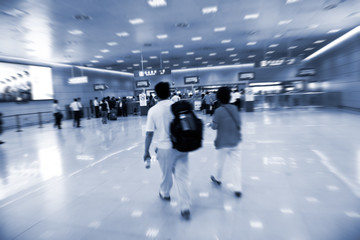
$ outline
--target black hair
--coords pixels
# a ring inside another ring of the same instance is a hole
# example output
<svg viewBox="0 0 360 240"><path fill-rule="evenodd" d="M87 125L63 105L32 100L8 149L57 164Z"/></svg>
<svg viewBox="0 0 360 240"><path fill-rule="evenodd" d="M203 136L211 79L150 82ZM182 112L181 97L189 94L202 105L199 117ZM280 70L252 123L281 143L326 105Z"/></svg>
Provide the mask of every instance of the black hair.
<svg viewBox="0 0 360 240"><path fill-rule="evenodd" d="M169 98L170 94L170 86L168 82L159 82L159 83L155 85L155 91L157 95L160 99L165 99Z"/></svg>
<svg viewBox="0 0 360 240"><path fill-rule="evenodd" d="M230 100L231 96L231 89L228 87L220 87L217 92L216 94L216 98L222 103L220 104L228 104Z"/></svg>
<svg viewBox="0 0 360 240"><path fill-rule="evenodd" d="M55 98L54 103L58 103L58 99L57 101Z"/></svg>

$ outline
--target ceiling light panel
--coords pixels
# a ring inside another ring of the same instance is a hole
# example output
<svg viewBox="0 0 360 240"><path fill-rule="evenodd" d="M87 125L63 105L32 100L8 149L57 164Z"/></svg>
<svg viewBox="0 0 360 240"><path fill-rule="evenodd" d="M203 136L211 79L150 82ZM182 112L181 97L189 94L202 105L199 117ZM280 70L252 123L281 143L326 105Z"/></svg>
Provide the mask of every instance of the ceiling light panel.
<svg viewBox="0 0 360 240"><path fill-rule="evenodd" d="M234 48L227 48L226 51L234 51L236 49Z"/></svg>
<svg viewBox="0 0 360 240"><path fill-rule="evenodd" d="M287 4L291 4L296 3L301 1L299 0L287 0L286 3Z"/></svg>
<svg viewBox="0 0 360 240"><path fill-rule="evenodd" d="M248 14L244 16L244 20L257 19L259 17L259 13L255 13L253 14Z"/></svg>
<svg viewBox="0 0 360 240"><path fill-rule="evenodd" d="M116 42L107 42L107 45L111 46L115 46L119 44Z"/></svg>
<svg viewBox="0 0 360 240"><path fill-rule="evenodd" d="M236 57L238 55L236 54L232 54L228 57Z"/></svg>
<svg viewBox="0 0 360 240"><path fill-rule="evenodd" d="M123 63L125 61L123 60L116 60L117 63Z"/></svg>
<svg viewBox="0 0 360 240"><path fill-rule="evenodd" d="M330 30L326 33L330 34L339 32L341 29L333 29L331 30Z"/></svg>
<svg viewBox="0 0 360 240"><path fill-rule="evenodd" d="M215 56L217 54L215 53L210 53L209 56Z"/></svg>
<svg viewBox="0 0 360 240"><path fill-rule="evenodd" d="M155 56L151 56L148 58L153 59L157 59L159 57Z"/></svg>
<svg viewBox="0 0 360 240"><path fill-rule="evenodd" d="M105 53L107 53L111 51L107 49L103 49L101 50L100 51L100 52Z"/></svg>
<svg viewBox="0 0 360 240"><path fill-rule="evenodd" d="M129 33L125 32L120 32L115 34L118 36L121 37L128 37L129 35Z"/></svg>
<svg viewBox="0 0 360 240"><path fill-rule="evenodd" d="M161 51L161 54L169 54L169 51Z"/></svg>
<svg viewBox="0 0 360 240"><path fill-rule="evenodd" d="M202 9L202 13L205 15L206 14L216 13L218 10L217 6L209 6L211 7L206 7Z"/></svg>
<svg viewBox="0 0 360 240"><path fill-rule="evenodd" d="M294 49L298 47L299 46L292 46L288 47L288 49Z"/></svg>
<svg viewBox="0 0 360 240"><path fill-rule="evenodd" d="M320 44L326 41L324 40L318 40L313 43L315 44Z"/></svg>
<svg viewBox="0 0 360 240"><path fill-rule="evenodd" d="M284 25L289 24L294 20L290 19L286 19L288 20L283 20L278 22L278 25Z"/></svg>
<svg viewBox="0 0 360 240"><path fill-rule="evenodd" d="M139 50L133 50L131 51L133 54L137 54L142 52Z"/></svg>
<svg viewBox="0 0 360 240"><path fill-rule="evenodd" d="M147 2L149 5L150 6L154 8L159 7L163 7L167 6L167 4L166 0L147 0Z"/></svg>
<svg viewBox="0 0 360 240"><path fill-rule="evenodd" d="M257 42L255 41L251 42L249 42L248 41L247 46L251 46L256 45Z"/></svg>
<svg viewBox="0 0 360 240"><path fill-rule="evenodd" d="M202 40L202 37L198 36L199 37L192 37L191 40L194 41L198 41Z"/></svg>
<svg viewBox="0 0 360 240"><path fill-rule="evenodd" d="M155 36L159 39L164 39L168 38L168 35L166 34L163 34Z"/></svg>
<svg viewBox="0 0 360 240"><path fill-rule="evenodd" d="M73 35L82 35L83 33L83 31L76 29L72 29L74 30L69 30L68 32Z"/></svg>
<svg viewBox="0 0 360 240"><path fill-rule="evenodd" d="M313 47L309 48L307 48L303 51L310 51L314 49Z"/></svg>
<svg viewBox="0 0 360 240"><path fill-rule="evenodd" d="M134 19L130 19L129 22L134 25L136 25L144 23L144 20L140 18L136 18Z"/></svg>
<svg viewBox="0 0 360 240"><path fill-rule="evenodd" d="M249 55L248 58L253 58L257 55Z"/></svg>
<svg viewBox="0 0 360 240"><path fill-rule="evenodd" d="M226 40L222 40L221 43L229 43L233 40L229 39L224 39Z"/></svg>
<svg viewBox="0 0 360 240"><path fill-rule="evenodd" d="M194 55L194 52L187 52L186 55Z"/></svg>
<svg viewBox="0 0 360 240"><path fill-rule="evenodd" d="M94 58L102 59L104 57L100 55L97 55L93 57L96 57Z"/></svg>
<svg viewBox="0 0 360 240"><path fill-rule="evenodd" d="M309 29L314 29L319 27L319 24L311 24L310 26L309 24Z"/></svg>
<svg viewBox="0 0 360 240"><path fill-rule="evenodd" d="M226 27L216 27L218 28L214 28L214 32L219 32L226 31Z"/></svg>
<svg viewBox="0 0 360 240"><path fill-rule="evenodd" d="M196 57L195 60L202 60L202 57Z"/></svg>
<svg viewBox="0 0 360 240"><path fill-rule="evenodd" d="M274 48L279 46L279 44L272 44L268 47L270 48Z"/></svg>
<svg viewBox="0 0 360 240"><path fill-rule="evenodd" d="M180 44L176 44L178 45L174 45L174 48L183 48L184 46Z"/></svg>

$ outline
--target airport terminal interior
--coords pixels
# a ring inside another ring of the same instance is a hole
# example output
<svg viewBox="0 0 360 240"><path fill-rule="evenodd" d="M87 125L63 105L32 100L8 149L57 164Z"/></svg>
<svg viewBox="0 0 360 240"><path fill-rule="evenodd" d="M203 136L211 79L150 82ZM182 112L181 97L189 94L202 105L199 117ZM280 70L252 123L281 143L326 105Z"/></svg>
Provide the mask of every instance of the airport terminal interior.
<svg viewBox="0 0 360 240"><path fill-rule="evenodd" d="M60 1L24 0L20 1L0 1L0 165L0 240L116 240L120 239L199 240L360 240L360 0L354 0L136 0L64 0ZM170 194L170 202L159 197L161 174L154 141L150 147L150 168L145 167L144 156L148 112L159 100L154 88L160 81L169 83L171 94L191 103L194 112L204 125L202 147L189 153L189 172L191 203L189 219L182 217L176 180ZM232 92L231 102L237 105L241 123L241 163L242 195L237 197L230 173L233 165L226 161L221 186L210 179L215 173L215 162L218 151L213 144L217 133L208 126L219 106L215 93L222 87L228 87ZM95 97L101 102L108 101L110 110L99 118L95 105ZM55 125L55 111L63 114L61 128ZM75 98L81 105L80 114L70 107ZM80 126L74 125L74 117L81 115ZM54 110L54 100L58 101L58 109Z"/></svg>

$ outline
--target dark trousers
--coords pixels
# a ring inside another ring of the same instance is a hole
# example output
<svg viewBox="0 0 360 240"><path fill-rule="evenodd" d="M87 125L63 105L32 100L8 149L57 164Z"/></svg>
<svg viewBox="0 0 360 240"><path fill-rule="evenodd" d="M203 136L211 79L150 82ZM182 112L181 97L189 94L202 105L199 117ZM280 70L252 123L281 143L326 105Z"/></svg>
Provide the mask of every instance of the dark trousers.
<svg viewBox="0 0 360 240"><path fill-rule="evenodd" d="M60 130L61 128L61 120L62 118L60 114L58 113L54 113L55 121L55 126L59 128Z"/></svg>
<svg viewBox="0 0 360 240"><path fill-rule="evenodd" d="M80 111L74 111L74 121L73 126L77 125L76 126L76 127L80 127L80 121L81 115Z"/></svg>
<svg viewBox="0 0 360 240"><path fill-rule="evenodd" d="M95 117L97 118L101 117L100 116L99 106L95 106Z"/></svg>

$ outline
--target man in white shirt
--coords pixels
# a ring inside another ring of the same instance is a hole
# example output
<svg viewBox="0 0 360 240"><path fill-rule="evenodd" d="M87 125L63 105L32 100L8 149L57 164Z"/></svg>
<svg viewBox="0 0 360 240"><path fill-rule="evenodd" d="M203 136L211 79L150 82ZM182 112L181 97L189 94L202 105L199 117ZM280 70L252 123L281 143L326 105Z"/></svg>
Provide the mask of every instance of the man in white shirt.
<svg viewBox="0 0 360 240"><path fill-rule="evenodd" d="M173 96L171 99L172 102L177 102L181 100L181 99L175 92Z"/></svg>
<svg viewBox="0 0 360 240"><path fill-rule="evenodd" d="M74 114L74 121L73 126L80 127L80 121L81 115L80 111L82 107L81 103L79 103L77 98L75 98L73 102L70 105L70 107Z"/></svg>
<svg viewBox="0 0 360 240"><path fill-rule="evenodd" d="M98 118L100 117L100 112L99 107L100 109L98 99L96 96L95 99L94 98L93 103L95 111L95 117Z"/></svg>
<svg viewBox="0 0 360 240"><path fill-rule="evenodd" d="M189 189L188 158L188 152L180 152L172 147L172 143L170 137L170 124L174 117L171 111L171 106L173 102L169 100L170 92L169 87L170 89L169 83L165 82L160 82L154 88L159 99L158 103L149 109L147 118L145 148L144 160L148 169L150 166L150 155L149 150L153 137L155 138L157 159L162 172L162 180L159 193L160 198L166 201L170 201L170 193L173 183L173 175L176 182L178 193L179 203L181 210L181 216L186 220L190 218L190 207L191 203Z"/></svg>

